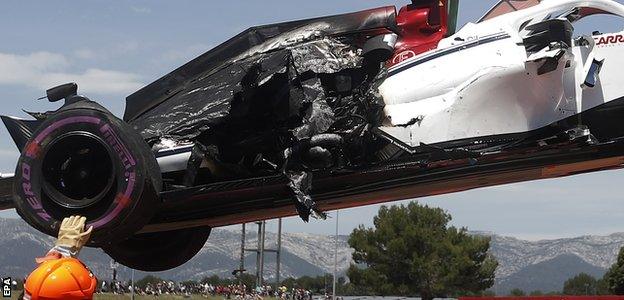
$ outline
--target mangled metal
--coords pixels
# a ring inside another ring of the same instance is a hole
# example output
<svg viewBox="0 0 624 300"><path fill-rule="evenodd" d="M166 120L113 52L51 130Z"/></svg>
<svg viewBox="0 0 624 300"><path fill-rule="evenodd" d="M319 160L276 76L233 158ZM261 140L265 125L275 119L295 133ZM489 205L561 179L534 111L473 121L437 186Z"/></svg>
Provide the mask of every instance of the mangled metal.
<svg viewBox="0 0 624 300"><path fill-rule="evenodd" d="M396 27L396 10L392 5L358 12L306 20L301 20L269 25L253 27L246 30L167 75L133 94L127 97L124 120L130 122L162 103L167 101L199 76L213 71L217 68L221 68L224 64L237 58L247 57L251 54L257 54L264 50L269 51L276 51L295 42L301 42L319 35L326 36L342 36L358 34L363 34L380 30L392 29Z"/></svg>
<svg viewBox="0 0 624 300"><path fill-rule="evenodd" d="M381 61L365 61L360 49L337 39L315 33L304 37L317 39L296 43L279 43L286 48L274 51L273 41L263 47L258 46L254 54L246 53L234 59L224 67L197 79L180 92L131 123L152 144L161 144L163 140L187 141L195 144L184 175L183 186L192 186L205 159L217 165L228 166L228 171L212 169L214 178L231 177L248 177L260 174L278 172L274 166L281 166L282 173L289 179L299 213L306 221L315 204L310 197L312 171L357 163L357 156L345 156L346 152L362 151L355 149L344 149L343 139L348 139L351 145L365 146L366 130L378 122L381 109L379 95L373 93L373 83L380 80Z"/></svg>

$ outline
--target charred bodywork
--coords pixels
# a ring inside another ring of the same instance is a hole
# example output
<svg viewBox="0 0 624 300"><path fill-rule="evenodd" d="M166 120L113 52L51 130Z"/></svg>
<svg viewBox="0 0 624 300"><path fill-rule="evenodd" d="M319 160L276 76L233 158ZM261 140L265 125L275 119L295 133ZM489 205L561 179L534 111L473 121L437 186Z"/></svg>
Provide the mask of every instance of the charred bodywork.
<svg viewBox="0 0 624 300"><path fill-rule="evenodd" d="M122 264L145 270L160 270L174 267L193 257L208 237L210 228L298 214L305 221L312 215L323 218L323 211L447 193L500 184L562 176L621 167L624 160L624 93L616 71L624 65L620 54L624 46L616 38L613 47L601 47L600 42L605 35L575 37L573 23L586 16L600 13L624 16L624 7L609 0L577 1L502 1L477 24L469 24L455 34L457 1L415 1L397 13L392 6L357 13L251 28L128 97L124 119L118 119L94 102L77 94L77 86L69 84L48 91L50 101L66 100L58 111L33 115L35 121L2 117L22 153L14 177L2 179L2 208L16 207L20 215L34 227L53 236L60 220L68 214L85 214L95 228L92 245L101 247Z"/></svg>

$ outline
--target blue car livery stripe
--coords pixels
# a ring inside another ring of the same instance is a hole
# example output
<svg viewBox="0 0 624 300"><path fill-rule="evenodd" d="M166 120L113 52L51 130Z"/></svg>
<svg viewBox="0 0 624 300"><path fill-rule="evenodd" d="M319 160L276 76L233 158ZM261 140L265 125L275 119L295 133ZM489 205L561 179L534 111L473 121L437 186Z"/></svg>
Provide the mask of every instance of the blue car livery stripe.
<svg viewBox="0 0 624 300"><path fill-rule="evenodd" d="M406 63L398 65L390 69L388 73L388 78L413 67L440 57L467 49L512 37L506 33L500 33L492 35L488 36L479 38L465 43L460 44L450 48L438 50L431 53L420 58L415 59L412 61L407 61Z"/></svg>

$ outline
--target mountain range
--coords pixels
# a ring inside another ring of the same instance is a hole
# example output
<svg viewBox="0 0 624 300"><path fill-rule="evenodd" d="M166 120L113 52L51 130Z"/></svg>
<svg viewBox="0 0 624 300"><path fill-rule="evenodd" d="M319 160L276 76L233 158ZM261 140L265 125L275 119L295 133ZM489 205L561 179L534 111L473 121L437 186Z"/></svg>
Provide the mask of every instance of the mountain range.
<svg viewBox="0 0 624 300"><path fill-rule="evenodd" d="M492 289L498 294L504 294L515 287L528 291L540 290L544 292L561 290L565 280L579 273L584 272L600 278L615 261L618 251L624 244L624 233L618 233L605 236L586 236L553 240L529 241L482 232L476 232L472 234L492 236L491 253L500 262L496 274L496 284ZM320 275L333 272L335 242L338 241L338 272L342 277L351 263L351 250L348 246L347 236L330 236L299 233L283 233L282 238L281 269L281 278ZM177 280L200 279L206 276L217 275L229 278L233 269L238 269L240 263L241 239L240 230L228 229L214 229L209 240L200 252L190 261L184 265L172 270L152 274L163 278ZM41 256L53 245L54 239L38 232L19 219L0 219L0 267L0 276L25 277L35 266L34 257ZM86 248L82 251L81 257L100 279L111 279L111 259L99 249ZM265 258L265 278L270 281L275 275L275 253L266 253ZM255 252L245 252L245 268L251 273L255 272L256 256ZM265 244L267 249L276 249L277 234L267 231ZM247 231L246 248L255 248L257 244L257 232ZM120 278L129 280L131 270L119 265L118 272ZM136 271L135 278L142 278L146 273Z"/></svg>

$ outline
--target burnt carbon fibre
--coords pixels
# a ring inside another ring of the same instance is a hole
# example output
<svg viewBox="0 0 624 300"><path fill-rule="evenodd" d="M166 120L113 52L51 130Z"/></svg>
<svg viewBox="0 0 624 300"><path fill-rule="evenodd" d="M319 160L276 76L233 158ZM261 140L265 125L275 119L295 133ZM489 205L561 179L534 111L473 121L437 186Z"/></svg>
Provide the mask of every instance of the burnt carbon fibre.
<svg viewBox="0 0 624 300"><path fill-rule="evenodd" d="M547 178L540 170L548 167L608 160L624 156L624 122L617 122L624 113L624 97L531 132L457 141L435 145L440 148L466 147L477 142L476 148L471 150L475 152L496 146L505 145L509 147L490 153L482 152L480 157L427 161L426 153L407 155L395 160L354 171L315 173L312 195L322 209L345 208L430 195L447 193L499 184ZM184 224L220 226L269 218L292 215L292 202L289 197L285 178L278 176L267 177L210 184L187 189L161 193L166 207L145 230L158 230L162 226L173 226L176 222ZM544 147L535 145L535 141L555 135L579 125L587 126L598 141L596 145L575 142L563 143ZM411 188L421 191L413 194L400 194L396 196L383 196L395 190ZM598 163L598 167L579 172L587 172L617 167L613 165L604 166ZM464 180L472 182L467 185Z"/></svg>
<svg viewBox="0 0 624 300"><path fill-rule="evenodd" d="M261 44L272 38L295 29L322 23L327 24L329 29L322 33L327 36L344 35L381 29L386 29L390 31L396 31L396 10L394 6L389 6L347 14L259 26L250 28L159 79L126 98L126 106L124 120L130 122L144 113L170 98L182 89L189 83L203 75L208 74L217 68L223 66L229 61L253 47Z"/></svg>

